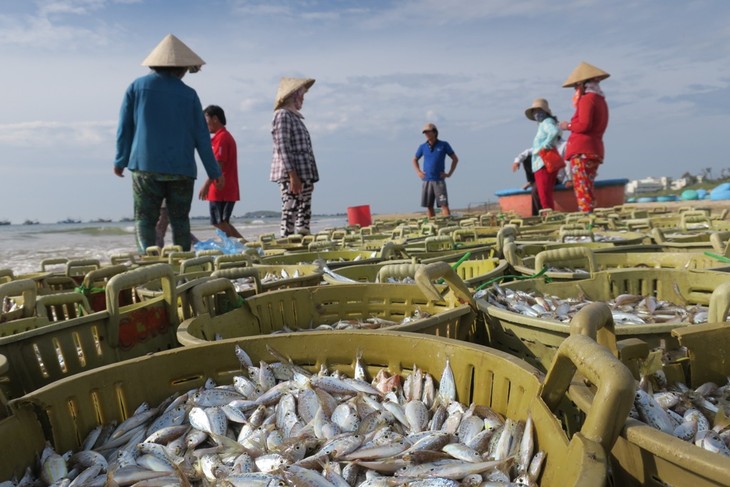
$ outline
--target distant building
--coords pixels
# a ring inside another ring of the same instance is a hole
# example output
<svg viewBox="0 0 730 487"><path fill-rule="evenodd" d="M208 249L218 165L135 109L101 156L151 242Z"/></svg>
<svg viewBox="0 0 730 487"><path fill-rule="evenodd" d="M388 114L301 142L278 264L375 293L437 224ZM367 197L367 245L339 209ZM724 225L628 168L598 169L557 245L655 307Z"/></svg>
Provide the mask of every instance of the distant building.
<svg viewBox="0 0 730 487"><path fill-rule="evenodd" d="M682 177L672 181L670 188L673 190L677 191L682 189L689 185L690 183L689 179L685 177Z"/></svg>
<svg viewBox="0 0 730 487"><path fill-rule="evenodd" d="M626 194L635 194L650 193L667 190L672 183L672 179L669 177L660 177L658 178L649 177L642 179L629 181L626 186Z"/></svg>

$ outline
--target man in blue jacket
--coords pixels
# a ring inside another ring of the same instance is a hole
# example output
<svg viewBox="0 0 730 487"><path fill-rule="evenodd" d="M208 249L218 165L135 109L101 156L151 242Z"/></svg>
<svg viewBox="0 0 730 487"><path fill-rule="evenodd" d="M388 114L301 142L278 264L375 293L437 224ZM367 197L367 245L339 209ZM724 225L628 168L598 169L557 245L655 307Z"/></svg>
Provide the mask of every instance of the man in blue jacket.
<svg viewBox="0 0 730 487"><path fill-rule="evenodd" d="M174 244L190 251L191 241L189 214L194 194L194 182L197 176L197 168L194 153L198 153L208 176L217 186L224 183L220 167L213 154L210 138L201 103L195 90L182 82L185 72L198 72L204 61L181 41L171 34L164 38L141 64L150 67L152 72L133 81L126 91L120 112L114 173L121 178L126 167L132 172L134 207L138 250L143 254L146 248L156 244L156 227L162 202L166 201Z"/></svg>
<svg viewBox="0 0 730 487"><path fill-rule="evenodd" d="M427 208L427 214L429 218L435 217L434 204L441 208L442 216L450 216L445 179L453 174L458 162L458 158L448 142L439 140L437 127L432 123L427 123L421 132L426 136L427 141L419 146L413 160L413 164L419 177L423 182L421 196L421 206ZM448 154L451 160L450 172L445 172L445 158ZM422 156L424 160L423 171L419 165L419 160Z"/></svg>

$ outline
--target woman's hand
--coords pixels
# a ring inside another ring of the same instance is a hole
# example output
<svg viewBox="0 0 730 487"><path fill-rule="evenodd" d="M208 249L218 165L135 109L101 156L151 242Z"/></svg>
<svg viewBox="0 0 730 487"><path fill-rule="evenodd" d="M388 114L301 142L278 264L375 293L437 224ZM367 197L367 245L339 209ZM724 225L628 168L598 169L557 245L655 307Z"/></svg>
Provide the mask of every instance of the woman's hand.
<svg viewBox="0 0 730 487"><path fill-rule="evenodd" d="M300 194L302 191L302 184L301 180L296 172L289 172L289 191L293 194Z"/></svg>
<svg viewBox="0 0 730 487"><path fill-rule="evenodd" d="M569 122L565 121L561 121L559 124L559 128L562 130L570 130L570 126Z"/></svg>

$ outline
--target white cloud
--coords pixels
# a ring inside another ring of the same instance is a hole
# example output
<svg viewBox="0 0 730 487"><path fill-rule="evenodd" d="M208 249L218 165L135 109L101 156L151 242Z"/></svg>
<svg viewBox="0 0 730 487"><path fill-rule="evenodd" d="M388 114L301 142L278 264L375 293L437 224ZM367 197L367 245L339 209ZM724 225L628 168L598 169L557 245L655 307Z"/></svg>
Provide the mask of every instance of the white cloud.
<svg viewBox="0 0 730 487"><path fill-rule="evenodd" d="M42 148L57 147L67 149L79 149L113 143L117 121L86 121L67 123L51 121L33 121L7 124L0 124L0 142L8 146Z"/></svg>

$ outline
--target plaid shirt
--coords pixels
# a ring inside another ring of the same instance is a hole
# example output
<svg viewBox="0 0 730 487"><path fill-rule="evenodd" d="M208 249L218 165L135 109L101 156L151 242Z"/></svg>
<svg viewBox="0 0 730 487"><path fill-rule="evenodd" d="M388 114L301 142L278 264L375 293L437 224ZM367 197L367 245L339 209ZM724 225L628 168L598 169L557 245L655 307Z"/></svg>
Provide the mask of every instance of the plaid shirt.
<svg viewBox="0 0 730 487"><path fill-rule="evenodd" d="M272 121L273 155L270 176L270 181L279 182L288 180L289 171L295 171L303 182L318 182L319 176L309 134L302 120L302 116L285 109L279 109L274 112L274 116Z"/></svg>

